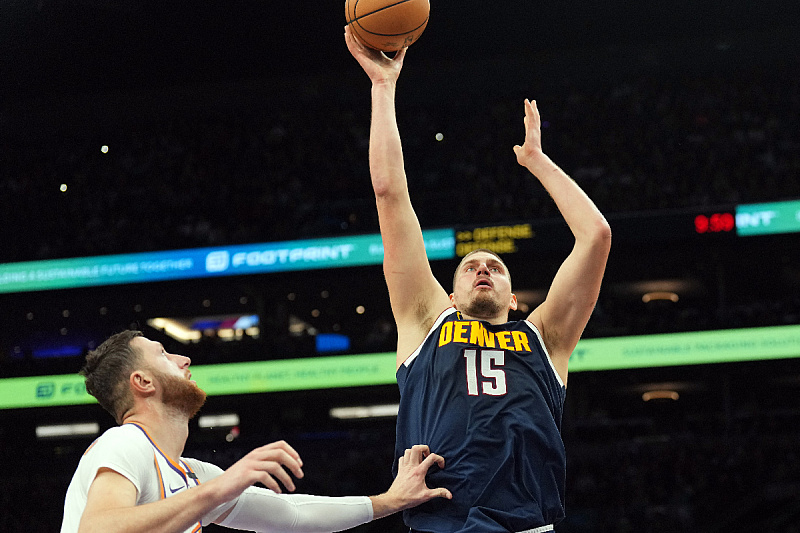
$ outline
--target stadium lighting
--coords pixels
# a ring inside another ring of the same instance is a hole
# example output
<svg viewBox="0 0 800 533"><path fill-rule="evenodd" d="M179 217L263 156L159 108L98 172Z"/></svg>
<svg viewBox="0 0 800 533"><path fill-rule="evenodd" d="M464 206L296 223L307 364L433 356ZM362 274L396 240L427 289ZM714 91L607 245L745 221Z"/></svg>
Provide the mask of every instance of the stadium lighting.
<svg viewBox="0 0 800 533"><path fill-rule="evenodd" d="M340 407L330 409L329 413L331 418L338 419L359 419L368 418L391 417L396 417L399 409L399 404L379 404L381 405Z"/></svg>
<svg viewBox="0 0 800 533"><path fill-rule="evenodd" d="M198 418L198 427L203 428L211 429L214 428L228 428L238 426L240 422L239 414L234 413L225 413L219 414L203 415Z"/></svg>
<svg viewBox="0 0 800 533"><path fill-rule="evenodd" d="M87 423L78 423L54 425L45 425L37 426L35 432L38 439L65 437L80 437L94 435L99 433L100 428L98 422L91 422Z"/></svg>
<svg viewBox="0 0 800 533"><path fill-rule="evenodd" d="M150 326L163 331L171 337L185 344L201 340L202 334L200 331L195 331L175 320L167 318L154 318L146 321Z"/></svg>
<svg viewBox="0 0 800 533"><path fill-rule="evenodd" d="M665 291L655 291L646 293L642 297L642 301L645 303L658 300L668 300L674 302L679 302L679 296L675 292Z"/></svg>
<svg viewBox="0 0 800 533"><path fill-rule="evenodd" d="M679 393L673 390L653 390L642 393L642 400L646 402L652 400L667 399L675 401L679 400Z"/></svg>

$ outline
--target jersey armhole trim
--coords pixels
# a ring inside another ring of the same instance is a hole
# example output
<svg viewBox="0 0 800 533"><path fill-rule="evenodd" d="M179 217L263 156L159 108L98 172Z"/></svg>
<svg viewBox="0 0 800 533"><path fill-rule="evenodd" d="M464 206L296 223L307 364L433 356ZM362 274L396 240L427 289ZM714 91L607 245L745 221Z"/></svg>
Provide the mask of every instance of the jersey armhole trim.
<svg viewBox="0 0 800 533"><path fill-rule="evenodd" d="M421 343L416 349L402 364L403 366L408 367L419 354L422 347L431 335L441 324L449 316L457 310L453 307L448 307L439 315Z"/></svg>
<svg viewBox="0 0 800 533"><path fill-rule="evenodd" d="M557 371L554 365L550 355L545 344L542 336L539 330L533 323L528 320L523 320L533 331L536 335L543 350L547 359L551 369L561 387L566 388L566 387L560 375Z"/></svg>

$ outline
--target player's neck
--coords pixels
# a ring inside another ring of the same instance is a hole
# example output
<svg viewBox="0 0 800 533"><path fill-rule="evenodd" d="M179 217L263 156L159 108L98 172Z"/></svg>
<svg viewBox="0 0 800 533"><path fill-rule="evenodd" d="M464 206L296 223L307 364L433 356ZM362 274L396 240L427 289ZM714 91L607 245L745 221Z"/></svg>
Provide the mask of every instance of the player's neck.
<svg viewBox="0 0 800 533"><path fill-rule="evenodd" d="M461 312L461 315L464 320L476 320L488 322L493 325L499 325L508 322L508 313L495 316L486 317L480 316L474 316Z"/></svg>
<svg viewBox="0 0 800 533"><path fill-rule="evenodd" d="M181 456L188 436L188 419L184 416L165 410L157 410L151 409L144 412L133 412L122 423L135 423L144 429L148 435L163 452L175 461Z"/></svg>

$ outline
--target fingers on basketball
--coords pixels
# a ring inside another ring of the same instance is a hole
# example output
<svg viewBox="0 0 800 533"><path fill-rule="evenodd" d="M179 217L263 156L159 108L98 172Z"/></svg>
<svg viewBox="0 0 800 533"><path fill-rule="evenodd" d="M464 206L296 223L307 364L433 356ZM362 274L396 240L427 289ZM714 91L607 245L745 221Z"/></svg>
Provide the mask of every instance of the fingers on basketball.
<svg viewBox="0 0 800 533"><path fill-rule="evenodd" d="M346 20L353 36L362 44L370 48L385 52L392 52L401 50L416 42L427 26L430 10L429 0L345 0L345 7Z"/></svg>

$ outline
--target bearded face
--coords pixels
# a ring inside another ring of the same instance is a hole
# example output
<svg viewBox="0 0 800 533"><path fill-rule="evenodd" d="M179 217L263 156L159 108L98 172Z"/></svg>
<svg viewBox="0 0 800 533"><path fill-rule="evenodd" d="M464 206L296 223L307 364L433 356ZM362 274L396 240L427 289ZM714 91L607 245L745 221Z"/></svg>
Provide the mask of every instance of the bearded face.
<svg viewBox="0 0 800 533"><path fill-rule="evenodd" d="M471 299L466 304L462 305L460 309L465 315L481 319L495 317L505 310L496 294L481 292L473 294Z"/></svg>
<svg viewBox="0 0 800 533"><path fill-rule="evenodd" d="M464 258L454 274L454 289L450 299L453 305L467 317L485 320L506 320L510 309L516 309L516 298L511 291L510 277L506 267L502 260L491 252L480 250L469 254Z"/></svg>
<svg viewBox="0 0 800 533"><path fill-rule="evenodd" d="M163 388L162 398L165 405L172 408L185 415L190 419L194 417L203 405L206 399L206 393L198 387L196 383L182 377L166 374L155 370L156 378Z"/></svg>

